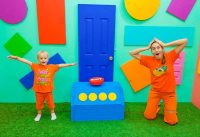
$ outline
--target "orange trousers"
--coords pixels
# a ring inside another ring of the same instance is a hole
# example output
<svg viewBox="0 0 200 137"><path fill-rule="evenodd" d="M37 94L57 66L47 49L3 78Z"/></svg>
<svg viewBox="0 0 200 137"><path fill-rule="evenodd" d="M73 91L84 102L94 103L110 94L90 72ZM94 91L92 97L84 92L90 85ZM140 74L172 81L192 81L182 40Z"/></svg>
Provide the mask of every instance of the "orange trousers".
<svg viewBox="0 0 200 137"><path fill-rule="evenodd" d="M163 100L164 104L164 122L169 123L167 124L173 125L177 123L178 121L177 115L176 113L177 105L177 101L176 92L157 92L152 90L151 89L148 98L148 100L145 112L144 113L144 117L147 119L152 120L156 118L158 111L159 108L158 107L159 104L161 99Z"/></svg>
<svg viewBox="0 0 200 137"><path fill-rule="evenodd" d="M44 106L44 102L46 101L48 108L52 110L53 109L55 108L54 100L53 97L52 92L47 93L43 93L35 92L36 98L36 109L38 110L42 110Z"/></svg>

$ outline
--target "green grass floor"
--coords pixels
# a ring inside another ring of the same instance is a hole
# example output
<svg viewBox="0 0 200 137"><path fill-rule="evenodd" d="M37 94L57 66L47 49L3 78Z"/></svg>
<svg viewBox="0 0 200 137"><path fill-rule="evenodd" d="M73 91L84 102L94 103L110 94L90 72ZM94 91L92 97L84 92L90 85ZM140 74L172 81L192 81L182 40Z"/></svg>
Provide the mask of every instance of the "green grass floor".
<svg viewBox="0 0 200 137"><path fill-rule="evenodd" d="M161 105L161 110L156 120L150 121L146 120L143 116L143 112L145 108L146 103L125 103L125 119L118 121L101 121L79 122L72 122L70 119L70 103L63 103L61 104L56 104L56 109L57 119L54 121L50 121L50 115L49 111L46 106L43 112L42 118L40 122L34 122L34 118L36 114L35 105L33 104L0 104L0 137L54 137L52 136L61 137L200 137L200 110L195 107L190 103L178 103L178 112L179 122L176 126L171 126L163 122L163 105Z"/></svg>

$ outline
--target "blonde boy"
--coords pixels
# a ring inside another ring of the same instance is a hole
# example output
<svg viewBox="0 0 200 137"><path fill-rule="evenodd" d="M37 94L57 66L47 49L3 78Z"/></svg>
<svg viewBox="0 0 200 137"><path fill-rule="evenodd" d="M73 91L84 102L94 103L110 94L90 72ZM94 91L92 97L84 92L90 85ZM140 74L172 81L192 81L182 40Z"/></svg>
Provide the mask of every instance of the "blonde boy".
<svg viewBox="0 0 200 137"><path fill-rule="evenodd" d="M39 121L41 117L42 113L42 110L44 106L44 101L46 101L47 105L51 112L51 120L55 120L56 119L56 115L54 111L55 106L52 91L53 93L54 85L54 76L55 72L57 72L59 68L61 68L75 65L75 63L67 64L55 64L57 65L51 64L47 64L48 62L48 54L46 51L42 50L43 51L39 51L37 55L38 63L38 64L32 62L23 58L17 56L9 55L8 58L17 60L30 66L34 73L34 77L33 90L35 91L36 101L36 105L37 113L38 113L34 120L37 121Z"/></svg>

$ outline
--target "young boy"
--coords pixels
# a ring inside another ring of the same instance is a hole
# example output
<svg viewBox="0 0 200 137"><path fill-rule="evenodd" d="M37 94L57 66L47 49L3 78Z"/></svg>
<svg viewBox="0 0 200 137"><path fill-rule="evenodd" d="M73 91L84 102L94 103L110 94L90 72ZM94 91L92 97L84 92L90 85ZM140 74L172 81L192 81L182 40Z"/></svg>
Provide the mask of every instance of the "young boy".
<svg viewBox="0 0 200 137"><path fill-rule="evenodd" d="M8 58L17 60L30 66L34 73L34 79L33 90L35 91L36 101L36 108L38 113L34 120L37 121L39 121L41 117L42 113L42 110L44 106L44 101L46 100L47 105L51 112L51 120L55 120L56 119L56 115L54 111L55 106L52 93L54 88L54 75L56 71L60 68L71 66L74 66L75 64L76 63L66 64L59 64L53 65L55 64L48 64L47 66L48 60L48 54L46 51L42 50L43 51L39 51L37 55L38 63L38 64L33 63L23 58L21 58L17 56L9 55Z"/></svg>

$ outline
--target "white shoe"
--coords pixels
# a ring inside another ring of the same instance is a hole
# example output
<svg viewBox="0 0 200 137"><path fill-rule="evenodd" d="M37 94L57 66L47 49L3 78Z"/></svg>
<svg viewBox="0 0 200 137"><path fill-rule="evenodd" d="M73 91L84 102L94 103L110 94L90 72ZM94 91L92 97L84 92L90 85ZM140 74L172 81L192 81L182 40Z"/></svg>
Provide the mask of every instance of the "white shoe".
<svg viewBox="0 0 200 137"><path fill-rule="evenodd" d="M51 120L56 120L56 118L57 118L55 113L51 113Z"/></svg>
<svg viewBox="0 0 200 137"><path fill-rule="evenodd" d="M34 121L38 122L39 120L40 122L41 114L37 114L37 115L34 120Z"/></svg>

